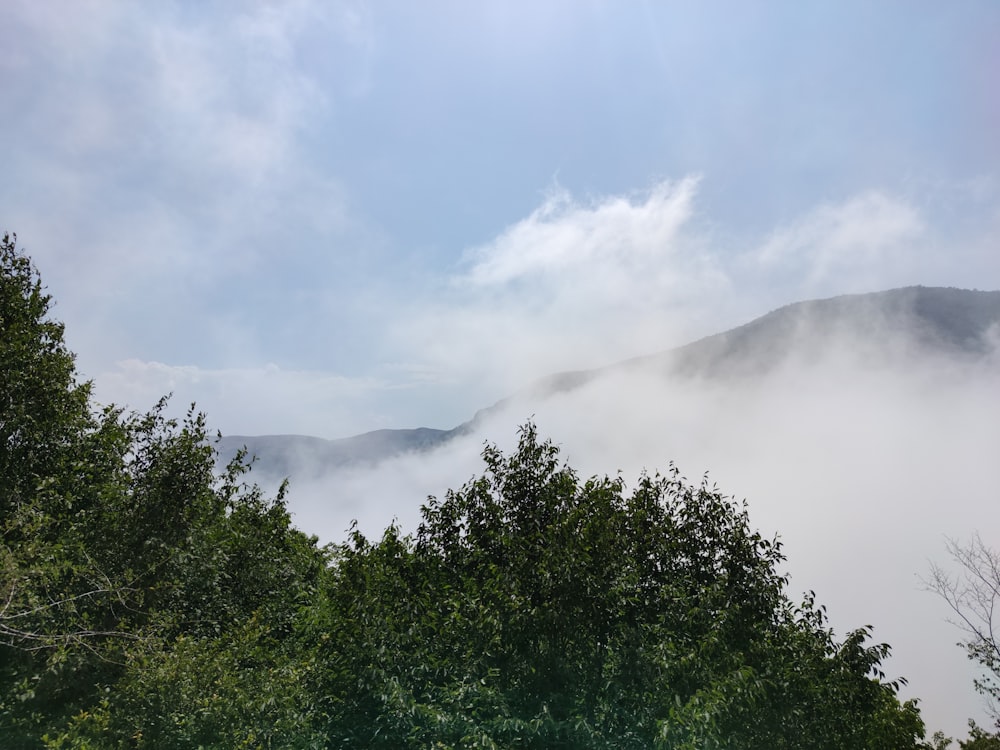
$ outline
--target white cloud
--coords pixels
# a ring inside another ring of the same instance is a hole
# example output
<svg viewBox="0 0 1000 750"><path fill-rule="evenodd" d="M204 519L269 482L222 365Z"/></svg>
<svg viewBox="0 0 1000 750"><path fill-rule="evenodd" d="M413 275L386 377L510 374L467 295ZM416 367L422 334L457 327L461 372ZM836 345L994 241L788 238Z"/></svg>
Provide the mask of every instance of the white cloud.
<svg viewBox="0 0 1000 750"><path fill-rule="evenodd" d="M344 97L353 95L355 70L363 78L370 34L368 15L351 4L305 2L241 4L237 7L192 10L183 4L163 3L153 8L82 2L53 8L39 3L17 3L0 8L0 18L12 28L12 54L0 62L5 96L20 113L4 122L4 139L14 144L18 186L0 192L7 215L59 303L58 315L69 324L69 336L91 372L112 368L114 360L137 357L216 366L259 362L256 352L275 338L273 328L293 329L305 315L303 306L325 304L325 285L364 248L355 239L366 231L349 210L351 195L338 176L310 151ZM230 357L228 339L248 344L239 359ZM233 327L211 342L222 318ZM221 352L205 363L204 351Z"/></svg>
<svg viewBox="0 0 1000 750"><path fill-rule="evenodd" d="M952 275L927 273L926 268L941 268L927 217L909 200L881 191L869 190L818 206L759 239L725 237L695 211L699 178L688 177L675 182L662 182L640 196L609 196L582 203L563 190L554 191L532 214L501 232L495 239L465 253L463 268L438 295L403 315L392 335L395 346L409 350L413 362L487 385L500 394L553 371L595 366L632 356L660 351L739 324L777 307L797 300L919 284L948 285L965 267L956 261ZM972 254L975 244L968 250L955 246L952 260Z"/></svg>
<svg viewBox="0 0 1000 750"><path fill-rule="evenodd" d="M247 6L233 17L216 17L202 25L166 22L148 27L152 74L146 104L162 119L161 132L171 153L190 156L195 167L210 184L213 173L241 192L264 188L270 181L281 178L305 156L297 151L297 138L330 104L329 95L309 71L299 67L292 51L307 27L306 4L298 3L279 8L267 5Z"/></svg>
<svg viewBox="0 0 1000 750"><path fill-rule="evenodd" d="M557 190L527 218L507 229L494 241L469 253L474 266L459 280L485 286L507 283L526 276L572 274L580 268L587 274L617 272L623 265L647 267L662 261L670 255L679 232L691 216L698 180L689 176L678 183L663 182L654 186L645 197L634 200L621 196L612 196L588 205L579 205L564 189Z"/></svg>
<svg viewBox="0 0 1000 750"><path fill-rule="evenodd" d="M331 290L338 274L323 268L332 258L315 257L306 265L260 240L252 248L225 242L225 257L192 241L195 252L186 262L170 252L147 259L122 239L103 248L103 253L117 253L117 275L156 270L147 285L109 282L75 287L71 293L87 314L68 329L72 345L83 354L87 374L109 384L108 399L147 405L172 388L169 380L129 374L148 384L134 402L126 379L113 362L131 355L105 330L125 300L149 299L150 305L116 325L170 336L170 324L212 356L210 363L193 357L162 360L256 372L270 358L294 363L294 354L270 352L256 327L275 317L290 338L301 334L302 359L319 350L310 368L345 368L323 364L323 350L337 351L350 337L367 338L377 353L366 367L348 371L374 373L361 393L331 386L327 395L302 398L324 375L274 378L260 396L223 397L222 379L186 379L191 394L223 429L249 432L282 431L341 436L380 427L417 426L452 427L478 410L552 372L599 366L633 356L664 350L733 326L793 300L921 283L964 285L941 273L907 276L917 267L942 268L941 254L925 235L933 235L937 226L906 200L873 190L818 207L761 239L723 240L696 210L698 180L692 177L657 185L645 193L580 201L561 190L492 241L469 252L453 275L430 293L419 285L396 296L393 285L374 277L342 299ZM129 236L143 237L150 247L169 248L194 238L172 234L172 215L165 211L135 217L123 224ZM237 304L253 274L261 270L275 276L272 289L259 298L259 315ZM324 185L309 182L294 210L320 214L328 199ZM987 246L981 242L951 248L950 267L967 274L966 258ZM86 276L90 258L84 253L61 266L70 278ZM206 296L187 304L192 288ZM154 302L170 294L168 305Z"/></svg>
<svg viewBox="0 0 1000 750"><path fill-rule="evenodd" d="M774 269L783 274L796 273L802 286L814 288L839 283L845 276L850 278L883 276L924 230L924 222L915 208L905 201L879 191L867 191L840 203L824 204L789 224L773 231L751 257L763 270Z"/></svg>
<svg viewBox="0 0 1000 750"><path fill-rule="evenodd" d="M400 319L393 341L416 361L429 363L432 369L461 374L458 378L479 380L499 393L554 370L590 366L683 343L692 330L705 333L704 300L723 298L730 283L699 232L691 227L698 178L689 177L676 182L662 182L640 196L610 196L583 204L565 192L557 191L525 219L506 229L493 241L466 253L464 267L438 295ZM680 326L680 311L695 312Z"/></svg>
<svg viewBox="0 0 1000 750"><path fill-rule="evenodd" d="M783 33L815 20L807 12L764 27L736 24L740 45L716 36L718 20L640 16L643 26L616 24L617 13L560 36L560 56L524 57L522 22L461 27L424 9L411 16L361 2L121 3L86 0L58 3L0 2L0 26L8 30L0 67L8 177L0 202L39 267L100 397L145 409L170 390L179 411L192 399L227 433L299 432L336 437L385 426L450 426L539 376L669 348L798 299L920 283L996 288L1000 218L991 161L993 132L971 107L986 78L955 100L955 85L984 68L967 43L950 58L935 86L895 75L870 81L877 44L861 56L833 44L810 59L808 36ZM854 487L863 478L902 520L878 517L872 527L893 528L894 544L911 524L922 535L892 575L861 591L851 578L835 595L865 597L884 609L879 592L902 589L915 550L937 551L924 532L936 493L969 524L976 503L992 508L994 424L977 422L996 403L990 391L892 389L871 379L835 381L800 392L787 379L773 392L737 395L680 388L667 396L632 381L542 409L543 426L599 471L661 465L665 457L712 471L782 530L822 532L823 553L877 556L879 539L854 544L852 521L881 511ZM578 185L639 184L651 175L701 169L708 176L661 182L647 191L585 199L560 190L490 240L487 233L438 286L450 236L468 237L476 221L489 221L558 167ZM470 467L472 452L399 462L377 476L354 475L344 497L414 497L463 480ZM899 174L919 174L929 149L952 178L970 168L986 170L982 183L961 189L914 186ZM724 221L766 226L774 212L808 205L818 194L828 199L762 236L725 235ZM774 67L792 51L821 76L849 62L845 76L799 91L812 77ZM895 61L907 72L945 26L930 24ZM867 80L861 101L886 106L882 117L840 106ZM640 45L646 32L667 55L655 71ZM699 197L711 183L718 215L701 216ZM390 251L403 247L420 270L400 272ZM413 225L450 227L431 239L410 237ZM359 215L383 217L383 228L358 228ZM777 130L768 102L788 99ZM533 46L551 51L552 34L530 34ZM850 12L832 19L842 35L852 31ZM502 438L512 425L497 421L488 437ZM704 98L705 82L732 95ZM704 63L686 76L687 51ZM965 112L965 117L913 117L931 112ZM347 352L336 365L323 358L325 350ZM385 508L370 502L362 511L374 520ZM833 414L821 435L805 429ZM896 190L863 189L870 177ZM879 19L885 31L899 26L891 13ZM318 371L347 364L350 377ZM876 455L891 468L880 474L869 460ZM822 512L794 493L826 501ZM457 205L458 184L475 210Z"/></svg>
<svg viewBox="0 0 1000 750"><path fill-rule="evenodd" d="M351 378L320 372L283 369L273 364L250 368L209 369L191 365L181 366L136 360L117 362L115 368L95 377L95 397L102 402L119 404L138 411L145 411L164 395L171 394L170 412L179 416L195 401L199 411L206 412L211 430L220 429L226 434L265 434L277 431L334 438L365 432L384 419L378 404L380 394L391 386L371 377Z"/></svg>
<svg viewBox="0 0 1000 750"><path fill-rule="evenodd" d="M237 12L190 14L178 5L164 4L152 9L101 3L76 3L60 7L59 13L44 12L39 4L22 4L11 19L24 37L16 42L25 63L16 69L25 126L19 134L20 154L32 164L24 194L45 188L45 199L26 209L21 230L42 203L49 221L53 210L79 213L73 228L95 229L92 252L119 237L148 259L168 254L180 260L247 249L245 239L270 230L281 205L295 206L295 220L328 230L331 215L343 218L343 191L334 177L317 169L302 137L320 127L341 91L323 78L322 54L313 54L307 67L297 54L300 50L355 49L364 39L363 25L336 4L297 2L278 5L263 3L241 5ZM180 242L151 244L129 234L129 221L148 213L172 216ZM311 200L299 205L290 196L311 195L317 185L331 185L319 207ZM82 184L83 190L59 192L59 184ZM48 178L51 171L63 176L53 184Z"/></svg>

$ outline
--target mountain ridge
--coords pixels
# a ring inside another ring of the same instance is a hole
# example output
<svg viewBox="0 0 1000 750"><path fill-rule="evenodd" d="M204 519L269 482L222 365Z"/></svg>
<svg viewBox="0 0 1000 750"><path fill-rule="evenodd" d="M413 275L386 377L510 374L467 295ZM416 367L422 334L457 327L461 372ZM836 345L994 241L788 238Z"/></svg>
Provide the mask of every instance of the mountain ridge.
<svg viewBox="0 0 1000 750"><path fill-rule="evenodd" d="M848 341L873 364L904 351L969 360L980 358L995 350L1000 339L1000 291L965 290L952 287L909 286L890 290L801 301L781 306L744 324L665 351L630 358L606 366L584 370L558 372L542 378L514 394L476 412L471 419L451 429L381 429L333 440L301 435L222 436L217 445L221 463L227 461L245 446L261 473L273 476L316 472L359 464L374 464L397 455L431 450L458 436L469 434L488 416L516 403L570 392L611 373L648 369L668 378L738 378L761 377L791 357L817 362L832 345Z"/></svg>

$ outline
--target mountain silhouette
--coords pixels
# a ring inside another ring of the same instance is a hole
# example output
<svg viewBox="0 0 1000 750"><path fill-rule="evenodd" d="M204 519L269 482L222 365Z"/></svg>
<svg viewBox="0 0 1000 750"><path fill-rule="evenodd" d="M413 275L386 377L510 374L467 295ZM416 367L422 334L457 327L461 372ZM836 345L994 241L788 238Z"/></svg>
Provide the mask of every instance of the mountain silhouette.
<svg viewBox="0 0 1000 750"><path fill-rule="evenodd" d="M334 440L298 435L222 436L217 445L221 462L227 462L242 446L256 459L255 471L268 477L319 474L333 468L376 463L399 454L429 450L470 432L486 417L512 405L524 404L574 390L607 375L637 370L659 372L666 378L703 378L713 380L759 378L788 362L817 363L834 348L847 348L868 366L875 367L907 357L942 357L959 361L982 361L996 354L1000 340L1000 292L919 286L800 302L784 306L742 325L680 347L589 370L561 372L541 379L526 389L476 413L472 419L451 429L385 429Z"/></svg>

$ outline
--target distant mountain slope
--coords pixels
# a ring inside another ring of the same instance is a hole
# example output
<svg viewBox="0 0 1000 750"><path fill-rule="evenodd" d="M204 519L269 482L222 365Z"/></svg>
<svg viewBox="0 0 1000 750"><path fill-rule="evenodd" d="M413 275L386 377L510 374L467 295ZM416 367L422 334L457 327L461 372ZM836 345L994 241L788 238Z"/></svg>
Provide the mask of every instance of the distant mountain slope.
<svg viewBox="0 0 1000 750"><path fill-rule="evenodd" d="M513 402L569 392L605 375L635 369L655 369L667 376L719 378L759 377L793 357L808 361L820 358L831 346L850 344L857 352L866 354L874 361L903 353L969 358L981 357L1000 343L1000 291L984 291L915 286L880 292L842 296L789 304L733 329L664 352L638 357L597 369L561 372L544 378L527 389L477 413L476 420Z"/></svg>
<svg viewBox="0 0 1000 750"><path fill-rule="evenodd" d="M741 378L762 376L791 357L806 361L817 360L831 347L847 345L873 363L903 354L975 359L995 350L1000 339L1000 291L977 291L949 288L909 287L888 291L801 302L782 307L741 326L665 352L639 357L598 369L554 374L513 396L478 412L472 420L450 430L424 428L376 431L333 441L298 435L251 436L225 436L218 445L221 459L227 460L243 445L258 458L257 471L268 476L309 475L334 467L376 462L402 453L429 450L457 436L471 432L484 417L514 403L525 402L571 391L607 374L636 369L660 371L666 377Z"/></svg>
<svg viewBox="0 0 1000 750"><path fill-rule="evenodd" d="M727 374L759 374L791 355L809 358L819 355L832 343L848 343L867 353L897 354L906 351L913 353L939 353L951 356L978 356L989 350L994 327L1000 325L1000 291L988 292L943 288L909 287L883 292L843 296L788 305L732 330L706 338L670 352L631 361L643 364L658 360L675 372L716 376Z"/></svg>
<svg viewBox="0 0 1000 750"><path fill-rule="evenodd" d="M251 457L255 457L255 470L270 476L308 475L331 468L355 464L374 463L386 458L406 452L428 450L465 431L460 427L450 430L442 430L427 428L405 429L382 429L351 437L331 440L301 435L223 436L217 445L221 462L225 462L232 458L244 446Z"/></svg>

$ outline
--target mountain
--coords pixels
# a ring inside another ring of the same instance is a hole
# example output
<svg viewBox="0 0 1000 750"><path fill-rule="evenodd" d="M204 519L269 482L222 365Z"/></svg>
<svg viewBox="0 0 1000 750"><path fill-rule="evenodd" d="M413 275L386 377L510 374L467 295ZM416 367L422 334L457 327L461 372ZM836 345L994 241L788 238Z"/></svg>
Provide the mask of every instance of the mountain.
<svg viewBox="0 0 1000 750"><path fill-rule="evenodd" d="M401 453L429 450L465 432L464 425L450 430L426 428L406 429L382 429L351 437L331 440L302 435L222 436L216 445L221 463L228 462L240 448L246 448L248 455L255 458L254 470L269 476L285 476L304 473L308 475L334 468L357 464L374 463Z"/></svg>
<svg viewBox="0 0 1000 750"><path fill-rule="evenodd" d="M883 359L905 352L963 358L979 358L993 350L1000 339L1000 291L981 291L917 286L866 294L848 295L789 304L736 328L664 352L638 357L600 369L559 373L540 381L529 391L537 396L572 390L610 372L652 367L669 376L721 378L760 377L792 357L815 362L835 344L848 344L856 350Z"/></svg>
<svg viewBox="0 0 1000 750"><path fill-rule="evenodd" d="M255 471L268 476L314 475L335 467L374 463L402 453L426 451L472 431L487 416L509 406L566 393L607 375L637 370L658 372L665 378L745 379L760 378L792 359L806 363L818 361L834 347L849 348L870 367L906 356L931 356L963 361L979 360L996 351L1000 338L1000 291L981 291L917 286L866 294L848 295L787 305L738 327L671 350L632 359L597 369L558 373L540 380L532 386L477 413L471 420L447 431L427 428L379 430L333 441L300 435L224 436L217 445L221 461L229 460L243 446L256 458Z"/></svg>

